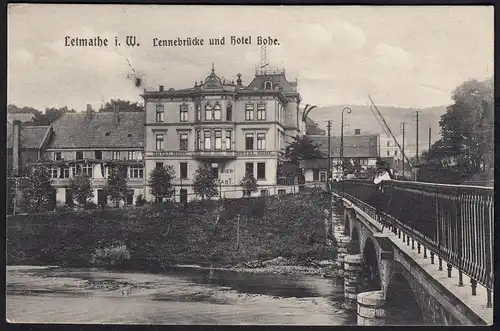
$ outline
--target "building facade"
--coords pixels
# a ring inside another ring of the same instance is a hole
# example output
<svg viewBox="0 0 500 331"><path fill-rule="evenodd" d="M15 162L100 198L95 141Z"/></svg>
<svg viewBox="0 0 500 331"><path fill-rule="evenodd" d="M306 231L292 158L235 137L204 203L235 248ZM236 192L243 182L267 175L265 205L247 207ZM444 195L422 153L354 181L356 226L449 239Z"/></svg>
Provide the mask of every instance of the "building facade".
<svg viewBox="0 0 500 331"><path fill-rule="evenodd" d="M149 175L155 167L172 166L175 171L176 200L193 200L198 198L192 188L193 181L197 168L202 164L209 165L218 181L220 197L236 198L243 196L243 190L239 183L247 172L252 173L256 180L261 194L274 194L277 184L276 172L278 164L279 152L292 137L305 132L305 122L300 121L302 116L299 106L301 100L296 83L287 81L284 71L257 72L251 83L244 87L239 73L236 83L223 80L217 76L213 67L211 72L204 81L196 82L193 87L179 90L170 89L166 90L161 85L157 91L144 91L143 97L145 102L145 173ZM146 186L146 199L150 201L154 199Z"/></svg>
<svg viewBox="0 0 500 331"><path fill-rule="evenodd" d="M126 176L129 189L129 195L123 203L133 205L139 196L144 196L144 182L145 178L143 153L144 143L144 112L93 112L89 105L86 111L77 113L66 113L51 124L46 145L41 154L40 158L32 164L44 165L50 169L53 185L56 189L56 199L58 204L68 203L71 198L68 189L70 178L81 172L85 173L91 177L91 182L94 195L92 201L97 204L111 204L103 190L111 167L120 167Z"/></svg>

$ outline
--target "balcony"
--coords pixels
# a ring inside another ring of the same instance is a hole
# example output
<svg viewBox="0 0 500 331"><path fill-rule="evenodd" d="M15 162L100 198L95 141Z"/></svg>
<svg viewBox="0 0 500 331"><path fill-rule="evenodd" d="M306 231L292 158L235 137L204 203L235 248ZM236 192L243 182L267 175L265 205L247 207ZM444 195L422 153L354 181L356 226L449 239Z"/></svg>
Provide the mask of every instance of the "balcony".
<svg viewBox="0 0 500 331"><path fill-rule="evenodd" d="M194 151L192 154L194 159L215 159L213 158L222 159L235 159L237 155L238 152L234 151L222 150L215 150L205 151L197 150L199 151Z"/></svg>

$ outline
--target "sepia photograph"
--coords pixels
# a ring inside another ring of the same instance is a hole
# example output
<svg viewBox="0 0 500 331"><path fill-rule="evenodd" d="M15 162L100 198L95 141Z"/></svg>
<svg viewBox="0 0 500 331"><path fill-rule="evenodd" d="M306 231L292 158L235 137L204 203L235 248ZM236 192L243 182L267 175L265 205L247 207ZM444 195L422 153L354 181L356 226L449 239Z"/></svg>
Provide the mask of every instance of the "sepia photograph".
<svg viewBox="0 0 500 331"><path fill-rule="evenodd" d="M494 242L494 6L281 6L10 4L7 11L6 317L7 323L157 325L452 326L493 324Z"/></svg>

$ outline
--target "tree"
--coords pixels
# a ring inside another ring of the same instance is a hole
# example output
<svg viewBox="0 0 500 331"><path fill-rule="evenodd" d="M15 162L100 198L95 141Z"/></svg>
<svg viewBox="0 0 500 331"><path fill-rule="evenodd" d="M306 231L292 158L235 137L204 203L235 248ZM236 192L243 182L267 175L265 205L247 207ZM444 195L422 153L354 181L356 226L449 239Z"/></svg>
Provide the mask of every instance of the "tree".
<svg viewBox="0 0 500 331"><path fill-rule="evenodd" d="M7 213L11 215L14 209L14 201L16 198L16 188L15 179L13 178L7 178Z"/></svg>
<svg viewBox="0 0 500 331"><path fill-rule="evenodd" d="M240 182L240 185L246 193L253 192L257 191L258 187L257 186L257 182L255 178L252 173L248 172L247 172Z"/></svg>
<svg viewBox="0 0 500 331"><path fill-rule="evenodd" d="M139 102L134 102L118 99L112 99L99 109L99 112L113 112L115 109L115 104L117 108L118 106L119 111L122 112L139 112L144 111L144 106L138 103Z"/></svg>
<svg viewBox="0 0 500 331"><path fill-rule="evenodd" d="M39 212L43 207L51 202L55 190L51 184L51 175L48 168L41 166L35 166L28 169L28 176L27 185L24 189L24 193L29 212Z"/></svg>
<svg viewBox="0 0 500 331"><path fill-rule="evenodd" d="M128 191L127 180L122 170L115 167L110 168L110 173L106 183L105 190L107 194L115 204L118 208L120 201L125 201L128 195Z"/></svg>
<svg viewBox="0 0 500 331"><path fill-rule="evenodd" d="M321 159L325 157L325 154L320 150L320 145L313 141L309 136L298 136L293 137L293 141L287 145L283 151L281 151L281 158L278 165L278 177L294 178L303 174L299 166L299 161L307 159Z"/></svg>
<svg viewBox="0 0 500 331"><path fill-rule="evenodd" d="M72 198L76 200L80 205L85 205L92 199L94 195L93 190L91 184L91 180L89 176L85 173L81 172L69 180L69 189L71 193Z"/></svg>
<svg viewBox="0 0 500 331"><path fill-rule="evenodd" d="M218 195L217 189L217 185L216 178L213 173L210 167L206 164L200 164L197 169L195 173L193 184L193 188L196 194L200 195L204 201L205 197L209 199L214 196Z"/></svg>
<svg viewBox="0 0 500 331"><path fill-rule="evenodd" d="M147 184L150 188L150 193L158 199L168 198L172 196L174 192L174 188L172 182L175 176L175 172L173 166L165 166L160 168L156 168L151 171Z"/></svg>
<svg viewBox="0 0 500 331"><path fill-rule="evenodd" d="M443 172L455 173L457 181L488 169L492 169L493 165L494 136L494 119L493 80L489 79L485 81L470 80L463 83L454 90L452 96L454 103L447 107L446 113L442 115L439 123L441 128L441 138L433 144L423 160L425 167L441 168Z"/></svg>
<svg viewBox="0 0 500 331"><path fill-rule="evenodd" d="M69 109L68 107L54 108L46 108L44 112L42 112L34 108L30 107L23 107L21 108L13 104L9 104L7 108L7 112L13 114L31 114L35 115L34 120L25 124L30 125L38 126L43 125L48 125L61 116L65 113L70 112L68 113L73 113L76 111L73 109Z"/></svg>

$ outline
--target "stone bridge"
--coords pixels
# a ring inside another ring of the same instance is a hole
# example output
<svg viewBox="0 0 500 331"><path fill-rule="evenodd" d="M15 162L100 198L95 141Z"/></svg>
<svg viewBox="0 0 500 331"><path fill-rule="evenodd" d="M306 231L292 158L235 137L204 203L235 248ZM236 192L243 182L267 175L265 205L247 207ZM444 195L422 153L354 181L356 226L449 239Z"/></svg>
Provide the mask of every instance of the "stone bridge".
<svg viewBox="0 0 500 331"><path fill-rule="evenodd" d="M468 276L459 268L454 268L455 262L452 258L446 260L440 250L435 248L426 237L406 223L394 220L386 222L390 215L377 211L370 205L356 197L354 193L363 187L351 187L351 193L333 189L333 196L344 211L343 223L334 225L334 235L339 245L338 264L343 265L345 302L347 308L357 309L358 325L487 325L492 324L493 316L491 288L478 284L477 279ZM489 278L485 285L493 284Z"/></svg>

